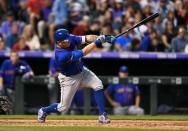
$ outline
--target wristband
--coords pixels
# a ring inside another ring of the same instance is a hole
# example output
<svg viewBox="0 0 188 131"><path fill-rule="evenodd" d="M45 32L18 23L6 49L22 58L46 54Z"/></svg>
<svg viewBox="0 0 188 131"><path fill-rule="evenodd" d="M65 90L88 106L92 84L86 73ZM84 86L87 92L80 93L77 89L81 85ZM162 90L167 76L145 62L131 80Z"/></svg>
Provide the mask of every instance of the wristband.
<svg viewBox="0 0 188 131"><path fill-rule="evenodd" d="M98 47L102 44L100 40L96 40L95 43L96 46Z"/></svg>

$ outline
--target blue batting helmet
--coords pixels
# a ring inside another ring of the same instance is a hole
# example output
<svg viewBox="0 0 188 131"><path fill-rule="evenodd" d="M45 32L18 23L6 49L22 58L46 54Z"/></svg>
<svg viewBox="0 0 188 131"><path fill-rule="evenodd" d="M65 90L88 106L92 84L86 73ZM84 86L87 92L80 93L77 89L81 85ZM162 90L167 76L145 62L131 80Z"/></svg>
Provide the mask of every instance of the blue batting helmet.
<svg viewBox="0 0 188 131"><path fill-rule="evenodd" d="M68 37L69 37L69 31L65 29L60 29L56 30L54 34L55 42L59 41L64 40Z"/></svg>
<svg viewBox="0 0 188 131"><path fill-rule="evenodd" d="M128 72L128 67L124 65L119 68L119 72L129 73Z"/></svg>

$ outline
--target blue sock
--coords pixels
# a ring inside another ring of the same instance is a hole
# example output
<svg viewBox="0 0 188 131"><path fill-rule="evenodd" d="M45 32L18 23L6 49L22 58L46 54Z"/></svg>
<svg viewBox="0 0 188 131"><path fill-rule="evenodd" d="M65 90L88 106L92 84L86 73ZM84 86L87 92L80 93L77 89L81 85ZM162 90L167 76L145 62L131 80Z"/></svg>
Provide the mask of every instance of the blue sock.
<svg viewBox="0 0 188 131"><path fill-rule="evenodd" d="M96 102L98 106L99 110L99 115L101 115L105 112L104 101L104 94L102 89L100 90L98 90L94 92Z"/></svg>
<svg viewBox="0 0 188 131"><path fill-rule="evenodd" d="M58 103L53 103L55 104L52 104L49 106L42 108L43 111L48 114L51 113L57 113L59 111L57 109Z"/></svg>

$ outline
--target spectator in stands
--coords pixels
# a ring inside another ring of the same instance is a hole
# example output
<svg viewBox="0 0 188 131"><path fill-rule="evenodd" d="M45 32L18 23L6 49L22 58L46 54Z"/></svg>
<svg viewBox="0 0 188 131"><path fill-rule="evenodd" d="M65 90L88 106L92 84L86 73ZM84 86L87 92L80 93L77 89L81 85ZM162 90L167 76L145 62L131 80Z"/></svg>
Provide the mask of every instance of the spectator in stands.
<svg viewBox="0 0 188 131"><path fill-rule="evenodd" d="M153 27L157 32L158 36L159 35L163 33L163 29L164 29L162 26L161 21L162 23L161 17L157 17L155 20Z"/></svg>
<svg viewBox="0 0 188 131"><path fill-rule="evenodd" d="M151 7L152 11L153 12L157 12L157 6L155 5L158 5L158 0L141 0L140 3L140 5L142 9L146 6L149 5Z"/></svg>
<svg viewBox="0 0 188 131"><path fill-rule="evenodd" d="M41 9L43 8L43 4L44 0L27 0L28 9L26 10L28 10L29 18L29 24L30 24L32 25L35 32L38 33L37 30L37 25L39 21L41 18Z"/></svg>
<svg viewBox="0 0 188 131"><path fill-rule="evenodd" d="M144 18L145 18L151 15L152 14L152 10L150 5L146 5L143 9L143 14Z"/></svg>
<svg viewBox="0 0 188 131"><path fill-rule="evenodd" d="M93 32L91 28L95 27L94 28L96 34L100 34L102 32L103 28L107 24L111 26L113 32L111 32L112 35L116 35L121 32L123 27L133 25L141 20L146 17L155 12L160 12L162 17L157 17L154 22L147 24L148 35L141 34L138 29L135 29L133 33L129 31L129 35L134 38L138 38L141 42L141 51L148 51L148 47L147 45L149 38L150 33L154 28L157 32L162 38L162 42L165 46L166 50L169 50L172 37L174 38L176 34L171 35L170 32L170 38L165 38L166 32L164 32L166 27L167 23L172 22L173 27L180 26L186 26L188 22L187 4L186 0L123 0L81 0L7 0L0 0L0 16L1 14L0 22L1 26L0 29L0 33L2 33L7 47L7 42L11 39L6 37L11 35L12 23L17 23L18 27L18 35L21 35L23 32L23 27L28 24L32 25L34 31L38 36L40 45L39 49L48 50L54 48L54 30L60 27L66 28L67 29L74 34L79 34L81 35L91 33ZM99 21L98 25L94 26L93 27L94 23L98 23L95 21ZM16 42L11 42L10 46L11 45ZM165 39L169 39L167 43ZM92 26L87 27L89 24Z"/></svg>
<svg viewBox="0 0 188 131"><path fill-rule="evenodd" d="M133 38L133 39L130 46L131 46L130 49L130 51L135 52L141 51L140 50L140 40L137 38Z"/></svg>
<svg viewBox="0 0 188 131"><path fill-rule="evenodd" d="M54 19L51 13L52 11L53 0L44 0L44 5L42 9L41 10L41 19L38 23L37 25L39 40L40 38L40 43L45 46L48 46L46 47L47 49L49 45L45 44L48 42L49 42L49 37L45 37L49 35L48 32L48 26L53 23L53 19Z"/></svg>
<svg viewBox="0 0 188 131"><path fill-rule="evenodd" d="M164 29L164 33L163 33L161 38L162 40L162 44L164 44L165 48L166 51L170 51L171 49L171 43L172 39L176 36L176 31L174 26L173 25L172 21L167 21Z"/></svg>
<svg viewBox="0 0 188 131"><path fill-rule="evenodd" d="M17 12L17 17L19 18L16 18L20 21L24 22L25 24L29 24L29 13L27 7L27 1L25 0L21 0L19 3L19 8Z"/></svg>
<svg viewBox="0 0 188 131"><path fill-rule="evenodd" d="M90 20L89 16L83 16L83 18L78 24L78 25L73 28L72 34L77 35L85 35L89 28L90 24Z"/></svg>
<svg viewBox="0 0 188 131"><path fill-rule="evenodd" d="M19 7L19 1L21 0L7 0L9 1L10 9L11 10L14 12L15 16L17 16L17 11Z"/></svg>
<svg viewBox="0 0 188 131"><path fill-rule="evenodd" d="M23 27L23 23L19 21L15 21L14 17L14 13L11 11L10 11L7 13L6 20L2 22L0 29L0 31L3 35L4 38L8 38L6 37L10 35L12 31L11 28L12 28L12 24L16 23L18 27L17 35L18 33L20 35L22 32Z"/></svg>
<svg viewBox="0 0 188 131"><path fill-rule="evenodd" d="M112 11L113 10L109 9L105 12L104 17L104 19L103 24L102 23L102 21L100 21L101 23L101 25L105 25L106 24L110 24L113 20L112 15ZM102 15L101 14L101 16L102 16Z"/></svg>
<svg viewBox="0 0 188 131"><path fill-rule="evenodd" d="M173 26L173 27L177 27L178 22L177 24L177 17L176 19L175 15L173 11L168 11L167 17L163 20L161 25L162 25L164 29L166 26L167 21L168 22L172 22Z"/></svg>
<svg viewBox="0 0 188 131"><path fill-rule="evenodd" d="M140 47L141 51L148 51L148 50L150 46L152 41L151 40L152 35L151 35L153 31L153 29L149 28L149 27L148 25L146 31L144 28L144 31L141 31L140 29L141 34L143 34L141 40L141 42Z"/></svg>
<svg viewBox="0 0 188 131"><path fill-rule="evenodd" d="M3 37L0 33L0 51L6 50L5 49L5 42Z"/></svg>
<svg viewBox="0 0 188 131"><path fill-rule="evenodd" d="M178 31L178 35L174 38L172 39L171 44L172 52L184 52L185 48L185 46L186 46L188 41L185 39L185 28L183 27L179 27Z"/></svg>
<svg viewBox="0 0 188 131"><path fill-rule="evenodd" d="M158 52L164 51L164 47L165 48L163 44L162 45L161 40L158 35L156 31L154 29L150 34L150 43L147 51Z"/></svg>
<svg viewBox="0 0 188 131"><path fill-rule="evenodd" d="M18 30L18 26L16 22L14 22L11 26L11 34L7 36L6 43L6 48L11 49L18 40L19 38Z"/></svg>
<svg viewBox="0 0 188 131"><path fill-rule="evenodd" d="M0 19L0 23L3 23L1 22L5 19L6 15L10 8L8 7L10 7L7 0L0 0L0 17L1 15Z"/></svg>
<svg viewBox="0 0 188 131"><path fill-rule="evenodd" d="M97 18L102 14L103 14L108 10L109 6L109 1L107 0L103 0L99 1L96 1L96 13L95 11L91 13L95 13L94 12L97 14L93 14L96 16L93 18Z"/></svg>
<svg viewBox="0 0 188 131"><path fill-rule="evenodd" d="M162 20L167 17L168 11L171 10L173 11L174 9L173 3L171 1L167 0L159 0L158 8L157 12L160 12Z"/></svg>
<svg viewBox="0 0 188 131"><path fill-rule="evenodd" d="M62 27L62 25L65 29L66 27L66 26L68 18L68 8L66 2L67 1L61 0L55 0L53 3L52 10L52 14L51 14L54 18L54 20L52 24L51 24L49 28L49 32L50 44L52 44L53 46L54 42L54 32L55 28Z"/></svg>
<svg viewBox="0 0 188 131"><path fill-rule="evenodd" d="M5 38L9 35L11 34L11 26L14 21L14 15L10 10L7 14L6 20L2 22L0 30L3 35L4 38L5 36Z"/></svg>
<svg viewBox="0 0 188 131"><path fill-rule="evenodd" d="M122 51L129 50L127 48L130 44L132 40L132 38L129 34L125 34L121 36L116 39L115 42L114 49L117 51ZM127 30L127 27L125 27L121 30L123 31Z"/></svg>
<svg viewBox="0 0 188 131"><path fill-rule="evenodd" d="M146 25L142 25L139 27L134 29L135 35L133 36L139 39L140 41L144 35L145 31L146 33L147 31L148 30ZM142 12L138 11L135 13L134 22L135 20L134 24L137 23L139 23L143 18Z"/></svg>
<svg viewBox="0 0 188 131"><path fill-rule="evenodd" d="M180 0L176 0L175 3L175 15L177 19L177 25L180 26L184 26L186 24L186 20L188 17L188 16L185 6L187 5L183 5L185 4Z"/></svg>
<svg viewBox="0 0 188 131"><path fill-rule="evenodd" d="M71 2L69 6L69 22L74 26L76 26L82 19L84 13L84 9L82 5L83 4L77 1L73 1L75 2Z"/></svg>
<svg viewBox="0 0 188 131"><path fill-rule="evenodd" d="M140 11L141 10L140 1L141 0L127 0L126 5L131 6L132 6L134 12L135 11Z"/></svg>
<svg viewBox="0 0 188 131"><path fill-rule="evenodd" d="M98 20L94 20L93 22L92 20L89 30L85 33L87 34L91 34L100 35L100 22Z"/></svg>
<svg viewBox="0 0 188 131"><path fill-rule="evenodd" d="M13 45L12 50L17 51L26 51L30 50L28 45L26 45L25 37L21 36L20 35L18 42Z"/></svg>
<svg viewBox="0 0 188 131"><path fill-rule="evenodd" d="M112 10L112 18L115 19L118 17L122 17L123 15L124 10L123 7L123 0L115 0L113 9Z"/></svg>
<svg viewBox="0 0 188 131"><path fill-rule="evenodd" d="M26 45L28 45L31 51L32 50L40 50L40 44L38 36L36 35L33 29L32 25L28 24L30 25L26 25L23 32L23 35L26 41Z"/></svg>
<svg viewBox="0 0 188 131"><path fill-rule="evenodd" d="M14 97L15 83L15 79L16 75L20 75L25 78L28 78L33 77L34 74L32 70L28 64L24 61L19 59L18 53L16 51L12 51L10 54L10 59L5 60L2 64L1 66L0 73L0 91L1 95L7 95L12 102L14 103Z"/></svg>
<svg viewBox="0 0 188 131"><path fill-rule="evenodd" d="M90 13L89 11L89 13L92 19L95 19L93 20L97 19L100 15L105 13L105 12L108 8L108 1L106 0L97 1L95 0L88 0L88 5Z"/></svg>
<svg viewBox="0 0 188 131"><path fill-rule="evenodd" d="M108 101L113 108L113 113L116 115L123 115L127 114L136 115L142 115L144 114L144 110L140 107L140 91L137 85L131 84L133 83L128 83L127 85L121 84L113 84L109 85L105 91L105 95ZM127 78L128 76L128 68L125 66L121 66L119 70L119 77L122 78Z"/></svg>

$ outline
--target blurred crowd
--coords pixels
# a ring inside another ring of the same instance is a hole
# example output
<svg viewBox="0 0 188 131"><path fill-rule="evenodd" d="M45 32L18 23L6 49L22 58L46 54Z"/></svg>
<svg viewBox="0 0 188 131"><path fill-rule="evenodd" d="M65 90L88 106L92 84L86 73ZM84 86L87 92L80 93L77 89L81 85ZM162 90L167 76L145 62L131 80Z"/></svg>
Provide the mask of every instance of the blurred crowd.
<svg viewBox="0 0 188 131"><path fill-rule="evenodd" d="M67 28L72 34L79 35L95 34L98 35L102 33L107 34L116 35L131 27L136 23L158 11L161 15L151 22L148 23L137 28L129 33L117 38L113 47L108 43L103 44L103 48L99 51L139 51L162 52L188 52L188 0L0 0L0 50L14 50L18 51L23 50L53 50L54 46L54 31L59 28Z"/></svg>

